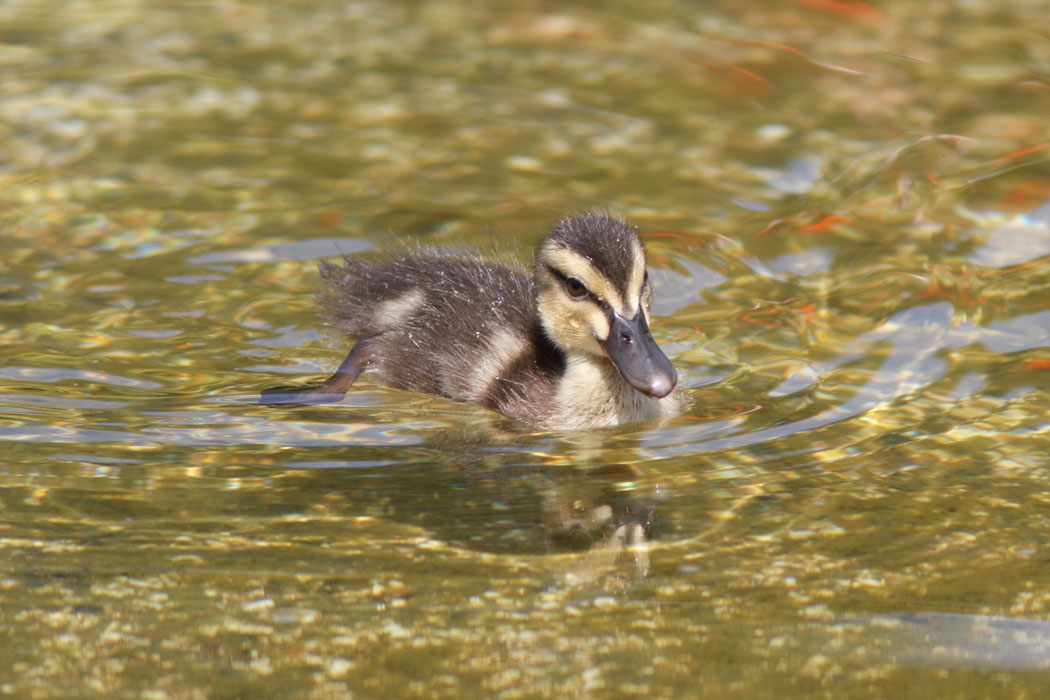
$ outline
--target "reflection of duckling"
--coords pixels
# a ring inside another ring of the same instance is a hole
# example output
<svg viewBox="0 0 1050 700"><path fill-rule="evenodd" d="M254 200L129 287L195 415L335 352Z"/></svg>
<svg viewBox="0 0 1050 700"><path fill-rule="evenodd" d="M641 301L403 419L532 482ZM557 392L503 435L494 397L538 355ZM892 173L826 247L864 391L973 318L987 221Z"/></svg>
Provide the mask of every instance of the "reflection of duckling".
<svg viewBox="0 0 1050 700"><path fill-rule="evenodd" d="M329 287L322 304L332 322L358 341L337 372L321 385L292 394L269 394L266 403L317 403L340 399L364 368L372 368L391 386L477 403L540 428L569 429L603 426L675 415L683 403L673 366L654 341L649 330L650 287L643 248L635 231L620 221L599 215L563 219L540 245L535 258L532 278L503 266L433 251L407 254L374 265L347 257L342 267L323 263L320 270Z"/></svg>
<svg viewBox="0 0 1050 700"><path fill-rule="evenodd" d="M568 548L583 553L583 558L575 563L565 574L566 581L575 584L589 584L612 574L620 583L645 579L649 572L649 548L652 521L657 504L668 499L658 488L652 493L619 492L606 490L594 491L598 483L569 488L562 484L544 494L542 520L549 542L557 548Z"/></svg>

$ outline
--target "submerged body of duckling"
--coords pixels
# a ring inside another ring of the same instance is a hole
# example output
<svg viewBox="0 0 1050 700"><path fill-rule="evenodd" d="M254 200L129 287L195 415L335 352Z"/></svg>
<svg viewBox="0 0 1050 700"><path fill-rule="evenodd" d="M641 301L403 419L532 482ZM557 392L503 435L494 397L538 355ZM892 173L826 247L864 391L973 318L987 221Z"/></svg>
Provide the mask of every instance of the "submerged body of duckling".
<svg viewBox="0 0 1050 700"><path fill-rule="evenodd" d="M617 220L596 214L562 220L539 246L532 277L504 266L430 251L371 264L348 257L341 266L322 263L321 274L328 286L321 302L329 321L358 341L338 371L324 383L268 402L316 402L338 400L363 370L373 370L389 385L480 404L541 429L573 429L606 426L675 415L684 403L673 366L653 340L648 327L650 290L643 249L635 231Z"/></svg>

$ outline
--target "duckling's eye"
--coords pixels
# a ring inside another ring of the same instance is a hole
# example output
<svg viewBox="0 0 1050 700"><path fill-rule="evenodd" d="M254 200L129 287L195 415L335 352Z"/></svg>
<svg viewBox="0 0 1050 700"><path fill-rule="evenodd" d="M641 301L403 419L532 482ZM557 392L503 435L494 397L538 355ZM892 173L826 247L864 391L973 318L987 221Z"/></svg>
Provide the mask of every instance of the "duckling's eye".
<svg viewBox="0 0 1050 700"><path fill-rule="evenodd" d="M570 296L578 298L584 296L588 293L586 288L582 282L578 279L573 277L569 277L565 279L565 287Z"/></svg>

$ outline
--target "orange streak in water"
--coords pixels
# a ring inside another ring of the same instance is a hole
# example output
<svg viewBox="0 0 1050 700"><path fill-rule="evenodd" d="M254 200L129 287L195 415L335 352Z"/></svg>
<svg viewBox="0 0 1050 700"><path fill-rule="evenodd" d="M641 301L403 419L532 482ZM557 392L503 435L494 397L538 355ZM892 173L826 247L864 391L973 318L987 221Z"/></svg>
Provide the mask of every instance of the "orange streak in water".
<svg viewBox="0 0 1050 700"><path fill-rule="evenodd" d="M756 44L773 48L787 52L809 59L809 55L798 49L779 43L766 40L750 40L746 43Z"/></svg>
<svg viewBox="0 0 1050 700"><path fill-rule="evenodd" d="M849 224L853 221L848 217L837 215L826 215L821 221L801 228L801 231L816 233L821 233L827 230L836 223L844 223Z"/></svg>
<svg viewBox="0 0 1050 700"><path fill-rule="evenodd" d="M808 54L796 48L786 45L766 40L753 39L755 40L738 40L734 43L742 44L763 46L774 49L786 52L800 57L819 67L852 75L862 75L863 72L834 64L822 62L817 60Z"/></svg>
<svg viewBox="0 0 1050 700"><path fill-rule="evenodd" d="M702 66L712 71L725 75L731 75L730 71L733 71L764 87L768 87L772 86L772 82L760 75L736 65L722 62L714 62L708 61L683 53L684 58L691 62Z"/></svg>
<svg viewBox="0 0 1050 700"><path fill-rule="evenodd" d="M997 208L1005 210L1022 211L1033 208L1038 205L1044 200L1050 198L1050 179L1041 178L1024 182L1016 187L1003 199L999 203Z"/></svg>
<svg viewBox="0 0 1050 700"><path fill-rule="evenodd" d="M1007 162L1024 156L1029 154L1038 152L1050 147L1050 144L1041 144L1033 146L1015 152L1001 158L1000 158L998 162Z"/></svg>
<svg viewBox="0 0 1050 700"><path fill-rule="evenodd" d="M771 81L759 75L733 64L723 64L736 71L760 83L768 86L772 85Z"/></svg>
<svg viewBox="0 0 1050 700"><path fill-rule="evenodd" d="M805 5L813 9L853 19L886 19L886 15L882 10L859 0L800 0L801 4Z"/></svg>

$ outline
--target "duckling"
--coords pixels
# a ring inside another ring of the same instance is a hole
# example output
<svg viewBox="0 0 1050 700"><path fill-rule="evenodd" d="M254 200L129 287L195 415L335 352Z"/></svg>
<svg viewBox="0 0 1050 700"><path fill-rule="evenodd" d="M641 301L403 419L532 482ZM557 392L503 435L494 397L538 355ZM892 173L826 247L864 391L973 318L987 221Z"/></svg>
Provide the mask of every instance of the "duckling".
<svg viewBox="0 0 1050 700"><path fill-rule="evenodd" d="M385 383L401 389L430 393L481 405L540 429L581 429L668 417L679 412L685 399L676 387L677 372L649 333L651 290L644 251L636 231L621 221L603 215L591 214L562 219L538 246L531 275L500 265L432 250L403 255L373 264L347 257L340 266L322 262L319 270L327 288L320 298L327 320L357 341L338 370L322 384L296 392L264 394L263 403L318 403L339 400L364 369L374 370Z"/></svg>

